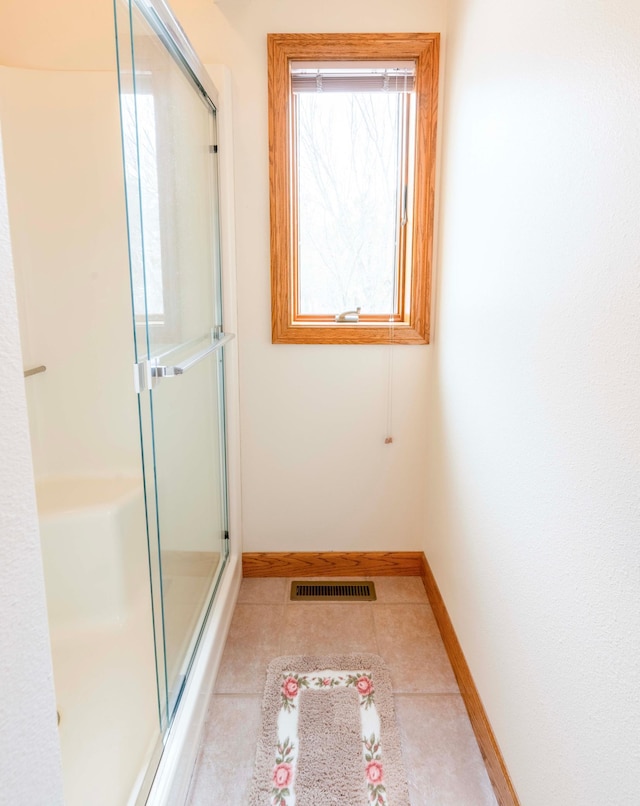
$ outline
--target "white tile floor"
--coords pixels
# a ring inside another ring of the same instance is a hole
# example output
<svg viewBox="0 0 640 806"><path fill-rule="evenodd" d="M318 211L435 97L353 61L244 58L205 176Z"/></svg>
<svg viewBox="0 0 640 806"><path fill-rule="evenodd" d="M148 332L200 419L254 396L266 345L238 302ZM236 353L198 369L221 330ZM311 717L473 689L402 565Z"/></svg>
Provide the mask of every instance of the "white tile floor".
<svg viewBox="0 0 640 806"><path fill-rule="evenodd" d="M371 652L381 655L390 669L396 710L410 789L411 806L496 806L496 801L421 580L415 577L376 577L377 602L357 603L308 603L288 601L291 579L244 579L212 699L209 705L204 735L190 789L188 806L242 806L247 803L260 720L260 711L267 664L278 655Z"/></svg>

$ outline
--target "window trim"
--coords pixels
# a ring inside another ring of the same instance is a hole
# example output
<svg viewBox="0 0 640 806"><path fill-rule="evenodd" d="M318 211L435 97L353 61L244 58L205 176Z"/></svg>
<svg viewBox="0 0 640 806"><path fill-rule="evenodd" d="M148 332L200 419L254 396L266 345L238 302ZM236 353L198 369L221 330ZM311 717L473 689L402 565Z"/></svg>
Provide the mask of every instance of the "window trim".
<svg viewBox="0 0 640 806"><path fill-rule="evenodd" d="M431 271L432 262L438 79L439 33L417 33L413 34L268 34L269 151L270 173L272 324L272 343L337 344L390 343L429 344ZM413 242L411 266L406 268L410 281L409 321L389 323L363 320L354 325L294 318L297 279L292 260L292 243L293 233L291 206L295 199L292 187L292 121L289 65L291 61L349 60L416 60L416 134L413 212Z"/></svg>

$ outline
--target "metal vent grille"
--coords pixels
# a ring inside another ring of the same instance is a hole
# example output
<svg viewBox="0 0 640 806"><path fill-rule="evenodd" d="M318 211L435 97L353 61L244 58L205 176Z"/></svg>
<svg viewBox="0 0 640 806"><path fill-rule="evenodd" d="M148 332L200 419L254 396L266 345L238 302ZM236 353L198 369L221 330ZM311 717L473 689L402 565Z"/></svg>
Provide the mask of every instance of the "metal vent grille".
<svg viewBox="0 0 640 806"><path fill-rule="evenodd" d="M376 600L375 586L373 582L349 581L342 581L337 583L305 581L294 581L291 585L291 600L317 600L372 601Z"/></svg>

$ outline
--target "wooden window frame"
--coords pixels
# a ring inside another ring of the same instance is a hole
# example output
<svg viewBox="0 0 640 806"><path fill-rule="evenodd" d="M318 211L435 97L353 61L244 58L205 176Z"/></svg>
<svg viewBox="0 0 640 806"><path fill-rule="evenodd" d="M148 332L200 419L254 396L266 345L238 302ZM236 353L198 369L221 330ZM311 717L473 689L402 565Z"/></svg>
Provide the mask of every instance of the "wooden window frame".
<svg viewBox="0 0 640 806"><path fill-rule="evenodd" d="M272 323L272 343L327 344L364 344L383 343L428 344L430 331L430 300L434 210L439 51L439 33L417 33L413 34L268 34L269 151L270 173ZM416 118L412 221L413 225L411 266L407 270L410 288L406 289L405 315L403 321L383 322L373 317L362 318L357 324L337 323L318 317L296 317L297 279L293 257L294 217L292 211L296 200L292 185L293 173L292 117L289 62L295 61L407 60L416 61Z"/></svg>

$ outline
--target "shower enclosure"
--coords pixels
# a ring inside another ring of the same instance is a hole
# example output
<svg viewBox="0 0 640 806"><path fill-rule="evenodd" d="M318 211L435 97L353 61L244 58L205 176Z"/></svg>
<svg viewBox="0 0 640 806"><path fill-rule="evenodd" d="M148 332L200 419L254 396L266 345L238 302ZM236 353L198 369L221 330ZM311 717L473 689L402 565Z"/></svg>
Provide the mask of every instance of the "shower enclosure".
<svg viewBox="0 0 640 806"><path fill-rule="evenodd" d="M220 209L220 173L231 169L219 164L220 102L217 90L163 0L114 0L116 71L89 63L66 70L0 67L0 109L20 323L67 806L126 806L180 803L239 582L238 544L228 522L237 523L238 496L229 507L230 487L237 491L237 417L234 402L228 415L229 379L236 384L235 343L224 327L233 313L232 224ZM113 28L91 31L93 39L113 49ZM221 220L225 230L225 262L221 261ZM230 153L229 120L224 123Z"/></svg>
<svg viewBox="0 0 640 806"><path fill-rule="evenodd" d="M155 621L155 643L161 728L166 729L181 694L200 630L228 556L228 525L226 479L224 353L232 336L223 332L218 204L216 90L165 5L145 0L115 0L122 139L126 190L135 355L135 380L139 408L149 552Z"/></svg>

